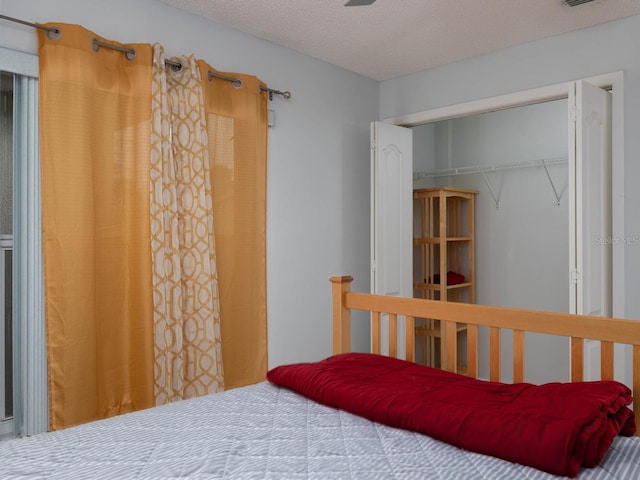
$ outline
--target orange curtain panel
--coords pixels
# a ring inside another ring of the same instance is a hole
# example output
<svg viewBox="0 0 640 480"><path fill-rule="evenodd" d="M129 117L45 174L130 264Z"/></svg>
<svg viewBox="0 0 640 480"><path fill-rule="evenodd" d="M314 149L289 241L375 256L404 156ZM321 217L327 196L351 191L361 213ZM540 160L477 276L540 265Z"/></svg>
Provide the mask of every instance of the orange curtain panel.
<svg viewBox="0 0 640 480"><path fill-rule="evenodd" d="M243 80L239 89L230 81L209 76L208 71L217 72L204 61L198 61L203 85L209 150L219 285L223 357L226 389L264 381L267 367L266 261L267 94L260 90L261 83L256 77L232 73L223 74Z"/></svg>
<svg viewBox="0 0 640 480"><path fill-rule="evenodd" d="M149 163L150 154L152 49L150 45L118 45L136 50L136 59L130 60L121 52L101 47L96 52L92 47L92 39L105 40L79 26L55 24L63 31L58 41L39 33L40 101L40 139L45 287L49 372L50 427L56 429L154 405L154 368L153 315L150 240L150 210Z"/></svg>
<svg viewBox="0 0 640 480"><path fill-rule="evenodd" d="M223 389L223 372L218 280L212 208L210 166L202 84L195 58L187 56L171 59L183 67L178 69L165 67L163 47L156 44L154 48L153 99L153 124L151 162L151 197L155 346L155 401L157 405L181 399L217 392Z"/></svg>

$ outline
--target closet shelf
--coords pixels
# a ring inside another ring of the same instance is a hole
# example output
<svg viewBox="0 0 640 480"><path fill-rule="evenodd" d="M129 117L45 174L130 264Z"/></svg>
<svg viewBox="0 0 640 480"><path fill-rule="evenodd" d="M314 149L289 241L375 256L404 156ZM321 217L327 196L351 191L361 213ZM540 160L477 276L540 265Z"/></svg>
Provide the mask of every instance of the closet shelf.
<svg viewBox="0 0 640 480"><path fill-rule="evenodd" d="M562 156L543 159L539 159L527 161L488 165L482 165L443 169L421 172L413 172L413 179L417 180L425 178L433 178L437 177L476 174L487 173L498 171L520 168L542 167L567 164L568 160L568 156Z"/></svg>
<svg viewBox="0 0 640 480"><path fill-rule="evenodd" d="M477 191L452 187L414 189L413 196L414 200L413 247L414 256L413 289L415 297L440 301L451 301L475 303L474 270L474 202ZM464 349L466 324L458 324L455 342L457 350L452 357L445 357L446 332L445 323L427 318L417 318L415 325L416 344L419 349L420 362L426 365L446 367L447 361L453 363L450 368L457 366L460 372L463 359L461 353Z"/></svg>
<svg viewBox="0 0 640 480"><path fill-rule="evenodd" d="M422 237L418 238L414 238L414 244L418 245L419 244L439 244L441 240L440 237ZM445 242L460 242L471 241L472 237L465 236L463 237L446 237Z"/></svg>
<svg viewBox="0 0 640 480"><path fill-rule="evenodd" d="M414 289L419 290L432 290L437 291L441 290L442 286L440 284L430 283L414 283ZM451 290L469 287L473 285L471 282L466 282L453 285L447 285L444 287L448 290Z"/></svg>

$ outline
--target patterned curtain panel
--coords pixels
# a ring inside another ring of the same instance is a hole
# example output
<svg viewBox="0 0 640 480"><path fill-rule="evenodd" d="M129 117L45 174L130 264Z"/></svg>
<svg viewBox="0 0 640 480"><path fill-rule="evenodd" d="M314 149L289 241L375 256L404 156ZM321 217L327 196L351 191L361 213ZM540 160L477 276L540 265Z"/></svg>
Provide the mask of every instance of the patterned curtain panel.
<svg viewBox="0 0 640 480"><path fill-rule="evenodd" d="M259 382L265 379L267 363L266 262L266 183L267 151L267 94L260 89L262 83L254 76L231 73L223 74L243 81L240 88L229 81L208 76L208 71L217 72L204 61L198 61L203 85L211 167L211 178L219 279L221 318L226 389Z"/></svg>
<svg viewBox="0 0 640 480"><path fill-rule="evenodd" d="M151 82L152 50L150 45L117 45L136 49L137 57L132 62L121 52L104 48L94 51L91 40L107 41L80 26L55 24L64 32L58 40L52 40L39 31L40 103L40 141L44 263L49 377L50 426L53 430L121 413L152 406L154 401L153 356L153 320L149 204L149 167L151 124Z"/></svg>
<svg viewBox="0 0 640 480"><path fill-rule="evenodd" d="M155 45L153 79L153 123L151 161L151 198L155 343L155 401L157 405L177 400L220 391L223 387L223 377L220 314L213 221L208 143L200 73L192 56L172 58L184 66L179 71L165 67L163 50L160 45Z"/></svg>

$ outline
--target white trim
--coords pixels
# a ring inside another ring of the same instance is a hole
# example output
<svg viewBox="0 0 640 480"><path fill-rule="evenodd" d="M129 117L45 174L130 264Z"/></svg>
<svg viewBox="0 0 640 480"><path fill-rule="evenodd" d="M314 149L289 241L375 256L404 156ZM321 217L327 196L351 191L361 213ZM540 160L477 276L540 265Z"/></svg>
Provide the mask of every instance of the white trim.
<svg viewBox="0 0 640 480"><path fill-rule="evenodd" d="M408 127L466 116L511 108L560 99L568 97L569 88L575 80L571 81L503 95L437 108L426 111L386 118L383 122L395 125ZM601 88L609 88L621 85L623 72L621 71L582 79Z"/></svg>
<svg viewBox="0 0 640 480"><path fill-rule="evenodd" d="M625 163L624 154L624 77L623 72L616 72L612 77L609 83L612 93L612 213L612 234L614 238L625 238L625 213L624 190ZM613 247L612 268L612 316L620 318L624 318L626 314L625 307L625 245Z"/></svg>
<svg viewBox="0 0 640 480"><path fill-rule="evenodd" d="M14 256L14 304L16 371L15 389L18 398L14 403L14 414L16 434L22 436L45 432L48 428L48 403L46 337L44 307L44 280L43 269L38 124L38 80L20 75L16 80L15 104L16 108L15 122L16 130L14 143L16 155L14 167L14 237L15 241Z"/></svg>
<svg viewBox="0 0 640 480"><path fill-rule="evenodd" d="M569 97L576 81L580 79L574 79L563 83L457 104L409 114L386 118L384 122L408 127L466 116ZM625 239L625 220L624 183L625 168L624 147L624 71L618 71L582 79L598 87L611 90L612 94L612 232L613 238ZM625 270L625 245L623 241L613 250L612 267L612 316L623 319L626 315L625 299L626 295ZM631 350L615 347L615 364L623 367L631 364ZM628 384L630 372L616 369L616 378L621 378Z"/></svg>
<svg viewBox="0 0 640 480"><path fill-rule="evenodd" d="M0 426L1 426L6 417L6 405L5 398L6 394L5 387L6 379L4 375L5 365L5 356L4 352L5 338L5 322L6 320L4 316L5 308L5 291L3 278L5 278L5 251L9 250L5 245L2 238L0 238L0 285L4 286L0 290L0 353L0 369L2 381L0 381ZM9 432L4 432L4 429L0 429L0 436Z"/></svg>
<svg viewBox="0 0 640 480"><path fill-rule="evenodd" d="M563 98L567 96L568 83L555 85L483 99L463 103L410 114L387 118L383 122L408 127L456 118L532 104Z"/></svg>
<svg viewBox="0 0 640 480"><path fill-rule="evenodd" d="M577 153L576 136L577 120L576 87L574 82L570 83L568 102L568 113L567 117L568 123L568 176L569 220L569 260L568 265L570 278L569 299L569 313L577 314L578 300L578 293L579 273L577 269L577 264L579 253L581 249L578 245L577 236L578 231L577 218L576 198L577 180L576 163Z"/></svg>
<svg viewBox="0 0 640 480"><path fill-rule="evenodd" d="M38 56L27 54L22 52L10 49L4 47L0 47L0 70L9 72L24 76L33 77L38 78Z"/></svg>
<svg viewBox="0 0 640 480"><path fill-rule="evenodd" d="M0 249L12 249L13 247L13 236L11 235L5 234L1 234L0 237Z"/></svg>

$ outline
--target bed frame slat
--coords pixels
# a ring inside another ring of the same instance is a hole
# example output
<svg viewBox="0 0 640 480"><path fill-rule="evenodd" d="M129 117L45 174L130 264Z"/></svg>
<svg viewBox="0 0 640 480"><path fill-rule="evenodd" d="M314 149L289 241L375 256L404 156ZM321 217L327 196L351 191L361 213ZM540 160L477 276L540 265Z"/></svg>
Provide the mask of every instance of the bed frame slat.
<svg viewBox="0 0 640 480"><path fill-rule="evenodd" d="M397 314L389 314L388 318L389 332L389 356L393 358L398 358L397 339Z"/></svg>
<svg viewBox="0 0 640 480"><path fill-rule="evenodd" d="M614 380L614 346L613 342L609 342L603 341L601 344L601 380Z"/></svg>
<svg viewBox="0 0 640 480"><path fill-rule="evenodd" d="M443 358L445 359L443 369L452 372L457 372L457 322L447 321L445 323L445 354Z"/></svg>
<svg viewBox="0 0 640 480"><path fill-rule="evenodd" d="M478 378L478 344L477 325L467 325L467 375L472 378Z"/></svg>
<svg viewBox="0 0 640 480"><path fill-rule="evenodd" d="M633 398L633 408L635 416L636 425L640 425L640 394L636 394L636 392L640 392L640 346L634 344L633 351L633 382L632 389L634 393ZM640 434L637 430L636 436L640 436Z"/></svg>
<svg viewBox="0 0 640 480"><path fill-rule="evenodd" d="M524 354L525 348L524 335L524 331L520 330L513 330L513 383L520 383L524 382Z"/></svg>
<svg viewBox="0 0 640 480"><path fill-rule="evenodd" d="M406 360L413 362L415 362L415 321L414 317L410 316L405 316L405 342Z"/></svg>
<svg viewBox="0 0 640 480"><path fill-rule="evenodd" d="M372 353L377 354L381 354L381 323L380 312L372 312L371 334L372 340Z"/></svg>
<svg viewBox="0 0 640 480"><path fill-rule="evenodd" d="M500 346L500 328L494 327L490 327L490 381L500 382L500 355L501 351Z"/></svg>
<svg viewBox="0 0 640 480"><path fill-rule="evenodd" d="M583 381L584 376L583 375L584 370L583 365L583 361L584 355L583 350L584 342L582 338L572 337L571 340L571 382L578 382Z"/></svg>

